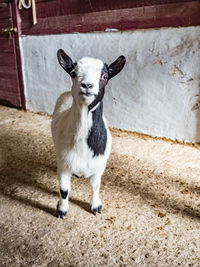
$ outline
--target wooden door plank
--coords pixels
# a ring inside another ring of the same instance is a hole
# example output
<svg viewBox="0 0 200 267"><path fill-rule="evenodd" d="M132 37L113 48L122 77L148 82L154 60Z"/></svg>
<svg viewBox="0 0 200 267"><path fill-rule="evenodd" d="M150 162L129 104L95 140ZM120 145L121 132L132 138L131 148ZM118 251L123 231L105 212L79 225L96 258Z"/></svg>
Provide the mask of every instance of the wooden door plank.
<svg viewBox="0 0 200 267"><path fill-rule="evenodd" d="M26 109L26 104L24 90L23 76L22 69L22 61L20 47L19 41L19 37L21 33L21 19L19 13L18 4L18 0L13 0L11 3L11 11L13 23L16 28L17 28L17 32L13 35L14 44L15 62L17 69L18 86L17 91L19 98L18 106L23 108Z"/></svg>
<svg viewBox="0 0 200 267"><path fill-rule="evenodd" d="M18 80L16 74L16 73L13 75L11 75L7 73L4 78L1 78L0 76L0 88L6 88L6 91L11 92L13 92L13 88L18 87L15 85L18 85Z"/></svg>
<svg viewBox="0 0 200 267"><path fill-rule="evenodd" d="M17 70L16 66L0 66L0 79L11 79L13 78L15 81L16 79L14 76L18 77L17 76Z"/></svg>
<svg viewBox="0 0 200 267"><path fill-rule="evenodd" d="M8 3L0 3L0 18L2 19L6 18L10 18L10 14L9 5Z"/></svg>
<svg viewBox="0 0 200 267"><path fill-rule="evenodd" d="M13 53L14 47L13 43L13 39L8 37L10 36L8 35L7 37L1 38L0 39L0 51L1 51L0 53L9 53L7 52Z"/></svg>
<svg viewBox="0 0 200 267"><path fill-rule="evenodd" d="M6 88L1 88L0 91L0 102L2 103L1 99L2 101L3 99L3 103L7 102L12 104L13 105L17 107L19 107L19 104L21 101L19 94L16 94L16 93L18 89L17 87L12 89L14 90L11 92L5 91L8 89Z"/></svg>
<svg viewBox="0 0 200 267"><path fill-rule="evenodd" d="M0 97L1 103L6 103L10 103L18 107L21 107L21 99L19 83L18 74L18 68L16 60L16 54L15 35L18 39L18 35L15 33L11 33L7 34L0 34ZM16 12L11 8L14 4L17 10L17 0L2 1L0 0L0 32L4 28L12 28L14 24L16 28L15 20L12 19L15 18L13 11Z"/></svg>
<svg viewBox="0 0 200 267"><path fill-rule="evenodd" d="M9 28L13 26L12 21L11 19L5 18L4 19L0 18L0 33L2 29L5 28Z"/></svg>
<svg viewBox="0 0 200 267"><path fill-rule="evenodd" d="M4 66L8 67L9 66L15 66L16 62L15 63L15 58L13 53L1 53L0 51L0 66Z"/></svg>

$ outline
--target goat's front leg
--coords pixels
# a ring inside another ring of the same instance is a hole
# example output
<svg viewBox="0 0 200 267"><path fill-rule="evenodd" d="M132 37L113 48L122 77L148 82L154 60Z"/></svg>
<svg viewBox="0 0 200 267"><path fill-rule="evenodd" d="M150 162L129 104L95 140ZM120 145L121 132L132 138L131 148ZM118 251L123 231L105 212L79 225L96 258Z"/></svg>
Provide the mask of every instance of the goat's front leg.
<svg viewBox="0 0 200 267"><path fill-rule="evenodd" d="M57 205L58 217L63 219L66 214L67 214L69 207L69 194L71 190L71 173L70 173L66 171L58 171L58 175L60 183L60 200Z"/></svg>
<svg viewBox="0 0 200 267"><path fill-rule="evenodd" d="M102 204L101 200L99 196L99 192L101 183L101 175L103 174L96 174L91 177L90 181L92 188L92 196L90 204L91 206L91 211L96 215L97 213L101 213L102 209Z"/></svg>

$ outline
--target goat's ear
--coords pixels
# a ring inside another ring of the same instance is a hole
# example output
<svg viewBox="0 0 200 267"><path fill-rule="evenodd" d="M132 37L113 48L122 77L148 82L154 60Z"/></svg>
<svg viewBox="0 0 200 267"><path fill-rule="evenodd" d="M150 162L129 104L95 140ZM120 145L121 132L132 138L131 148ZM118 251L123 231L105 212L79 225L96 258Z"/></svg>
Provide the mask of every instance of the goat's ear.
<svg viewBox="0 0 200 267"><path fill-rule="evenodd" d="M125 64L126 60L124 56L121 56L117 58L113 63L109 65L108 70L108 79L110 79L117 75L123 68Z"/></svg>
<svg viewBox="0 0 200 267"><path fill-rule="evenodd" d="M73 62L71 58L61 49L60 48L57 52L57 57L59 62L62 67L67 73L71 75L71 73L74 68L75 67Z"/></svg>

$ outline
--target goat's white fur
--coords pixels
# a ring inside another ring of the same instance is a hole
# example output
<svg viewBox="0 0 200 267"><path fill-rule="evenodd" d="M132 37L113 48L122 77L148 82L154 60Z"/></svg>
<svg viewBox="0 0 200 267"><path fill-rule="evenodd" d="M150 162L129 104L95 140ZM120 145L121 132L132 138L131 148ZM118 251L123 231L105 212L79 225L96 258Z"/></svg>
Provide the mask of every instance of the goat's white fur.
<svg viewBox="0 0 200 267"><path fill-rule="evenodd" d="M105 154L93 157L93 151L88 147L87 140L92 124L92 110L88 112L88 105L93 101L95 97L93 94L98 94L99 88L99 81L103 64L102 60L91 58L83 58L77 62L76 71L77 76L73 81L72 91L63 93L57 100L52 121L52 132L53 140L55 145L58 168L58 175L60 182L60 186L61 190L70 192L71 188L71 184L70 180L72 175L82 176L87 178L91 178L92 194L91 202L90 202L92 210L101 206L101 200L99 196L99 192L101 180L101 177L104 171L110 153L112 140L110 132L108 128L106 120L103 115L103 119L107 133L107 139L106 148L104 153ZM80 90L86 90L81 87L81 82L91 83L94 85L91 91L92 95L87 97L80 96ZM60 198L59 206L59 210L66 212L68 211L68 195L66 199Z"/></svg>

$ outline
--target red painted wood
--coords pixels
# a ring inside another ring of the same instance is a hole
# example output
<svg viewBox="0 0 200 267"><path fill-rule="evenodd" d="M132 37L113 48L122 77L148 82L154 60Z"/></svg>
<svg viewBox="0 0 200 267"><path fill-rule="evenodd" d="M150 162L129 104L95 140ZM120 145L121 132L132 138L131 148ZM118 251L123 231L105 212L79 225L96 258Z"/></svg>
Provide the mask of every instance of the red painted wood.
<svg viewBox="0 0 200 267"><path fill-rule="evenodd" d="M123 0L125 1L117 0L101 0L103 1L96 0L90 1L92 0L76 0L66 1L60 0L44 1L36 1L37 15L38 18L44 18L60 16L78 14L84 14L98 12L103 11L118 10L130 8L135 8L149 6L153 6L165 4L166 9L167 5L173 3L177 3L192 2L189 0L142 0L144 1L138 0ZM31 9L24 9L20 11L23 21L29 20L32 16ZM193 0L194 2L197 1L197 2L200 0Z"/></svg>
<svg viewBox="0 0 200 267"><path fill-rule="evenodd" d="M13 42L12 38L7 37L9 38L4 37L6 38L0 38L0 43L1 41L0 48L1 46L1 51L4 51L4 53L13 52L14 49Z"/></svg>
<svg viewBox="0 0 200 267"><path fill-rule="evenodd" d="M186 2L166 4L133 8L129 8L96 12L57 16L38 18L38 22L34 27L32 24L32 19L23 20L23 15L22 18L22 34L29 35L52 34L63 33L82 32L103 31L107 28L115 28L119 30L124 30L139 29L161 27L174 27L183 26L200 25L200 1L189 1L191 2ZM53 5L56 1L52 1Z"/></svg>
<svg viewBox="0 0 200 267"><path fill-rule="evenodd" d="M6 88L6 92L7 91L11 93L13 92L13 88L16 87L16 86L18 82L17 78L16 73L11 74L9 73L5 74L5 72L3 76L2 74L2 78L0 74L0 88Z"/></svg>
<svg viewBox="0 0 200 267"><path fill-rule="evenodd" d="M6 87L4 87L0 88L0 96L3 95L3 99L1 96L0 99L0 103L5 103L5 101L7 105L10 104L16 107L22 107L19 104L21 100L19 95L14 94L13 92L17 91L18 89L18 85L15 89L15 87L12 88L12 91L8 91Z"/></svg>
<svg viewBox="0 0 200 267"><path fill-rule="evenodd" d="M0 78L5 78L9 76L10 74L12 78L12 75L16 75L17 67L15 66L10 65L12 66L1 66L0 69Z"/></svg>
<svg viewBox="0 0 200 267"><path fill-rule="evenodd" d="M19 79L18 70L15 51L16 51L15 36L16 34L13 33L9 34L0 34L0 101L4 101L18 107L22 107L21 94L19 85ZM4 28L16 27L15 21L13 21L12 11L12 7L10 2L6 1L0 1L0 32ZM12 4L14 3L12 0Z"/></svg>
<svg viewBox="0 0 200 267"><path fill-rule="evenodd" d="M6 58L0 54L0 102L2 100L7 102L17 107L21 107L21 98L20 98L18 81L17 70L16 65L12 63L15 63L15 60L13 60L14 54L9 54L9 57ZM2 63L1 65L2 59L4 64L4 66Z"/></svg>
<svg viewBox="0 0 200 267"><path fill-rule="evenodd" d="M7 18L5 18L1 19L0 17L0 33L3 28L8 28L13 26L12 22L13 21Z"/></svg>
<svg viewBox="0 0 200 267"><path fill-rule="evenodd" d="M12 53L5 53L1 52L0 55L0 66L15 66L15 60L14 53L10 54Z"/></svg>
<svg viewBox="0 0 200 267"><path fill-rule="evenodd" d="M103 11L110 10L114 10L130 8L134 8L148 6L162 5L163 4L167 5L173 3L178 3L191 2L191 0L122 0L124 1L118 0L100 0L102 1L96 0L69 0L65 1L61 0L36 0L37 10L37 14L39 18L46 17L54 16L58 16L70 14L79 14L86 13ZM200 1L198 0L192 0L195 1Z"/></svg>
<svg viewBox="0 0 200 267"><path fill-rule="evenodd" d="M8 3L0 3L0 17L1 19L6 18L10 18L10 14L9 5Z"/></svg>
<svg viewBox="0 0 200 267"><path fill-rule="evenodd" d="M22 61L20 47L19 41L19 37L21 34L21 30L20 17L18 7L18 0L13 0L11 3L11 7L12 17L14 25L17 29L17 31L14 35L14 44L15 48L14 50L16 62L18 78L18 83L20 94L20 101L22 108L26 109L26 103L24 89L23 75L22 68Z"/></svg>

